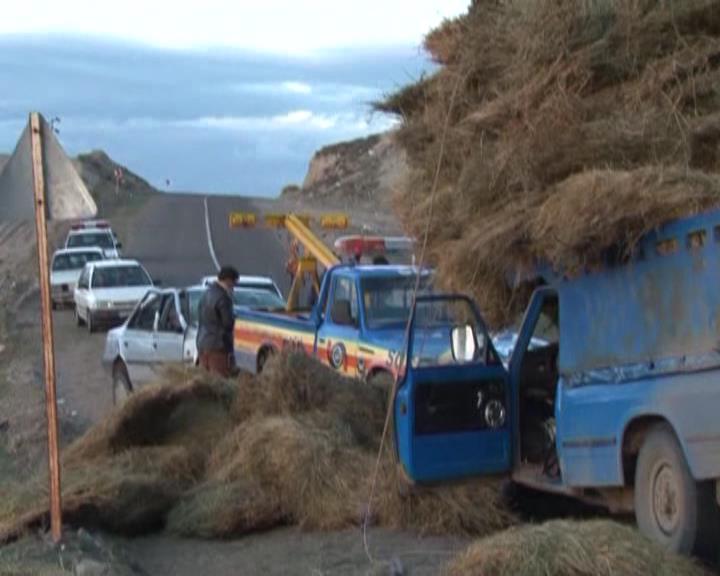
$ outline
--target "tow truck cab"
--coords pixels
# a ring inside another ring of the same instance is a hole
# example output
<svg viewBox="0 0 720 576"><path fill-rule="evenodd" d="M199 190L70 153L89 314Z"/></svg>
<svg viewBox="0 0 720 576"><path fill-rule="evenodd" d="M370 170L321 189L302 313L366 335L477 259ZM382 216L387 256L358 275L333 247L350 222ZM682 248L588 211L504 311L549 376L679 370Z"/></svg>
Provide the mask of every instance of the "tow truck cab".
<svg viewBox="0 0 720 576"><path fill-rule="evenodd" d="M716 211L670 223L644 237L626 262L608 262L604 269L569 278L544 273L548 285L538 289L530 299L507 370L487 357L452 353L456 361L446 365L421 365L409 361L395 400L395 429L399 458L410 479L422 483L504 473L516 482L543 491L558 493L605 505L613 512L634 512L641 531L674 551L704 553L716 546L720 517L717 492L720 475L720 356L718 345L720 328L720 212ZM492 425L484 415L491 386L502 387L503 406L490 412L505 415ZM468 333L475 349L483 350L482 320L478 317ZM414 316L427 302L419 298Z"/></svg>

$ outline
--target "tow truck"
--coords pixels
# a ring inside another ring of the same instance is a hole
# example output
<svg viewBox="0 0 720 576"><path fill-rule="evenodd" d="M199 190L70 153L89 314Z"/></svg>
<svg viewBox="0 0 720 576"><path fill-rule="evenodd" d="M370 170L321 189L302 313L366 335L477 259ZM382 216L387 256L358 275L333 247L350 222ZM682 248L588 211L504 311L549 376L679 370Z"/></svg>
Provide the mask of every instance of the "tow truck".
<svg viewBox="0 0 720 576"><path fill-rule="evenodd" d="M333 253L311 230L305 220L291 213L276 221L286 228L303 252L294 255L294 279L287 302L286 310L278 312L238 310L236 314L234 337L235 359L239 367L254 373L260 372L271 355L286 349L297 349L315 357L343 374L371 379L389 379L397 372L415 285L419 274L421 291L428 290L431 274L430 270L419 270L411 265L365 265L361 259L406 250L413 245L410 239L395 237L343 236L336 240ZM316 302L310 311L298 309L298 296L308 278L316 293ZM325 269L321 281L319 267ZM351 261L343 263L342 256Z"/></svg>
<svg viewBox="0 0 720 576"><path fill-rule="evenodd" d="M608 255L605 268L570 277L547 268L538 270L543 284L531 298L506 369L489 342L480 314L472 302L459 296L419 296L413 311L406 366L394 400L394 428L398 458L409 479L421 485L489 475L506 475L519 484L544 492L564 495L607 507L611 512L634 513L641 532L677 553L717 554L720 523L720 310L720 210L670 222L642 238L627 261ZM453 354L434 357L421 353L430 328L444 336ZM447 316L447 309L456 311L453 322L437 320Z"/></svg>

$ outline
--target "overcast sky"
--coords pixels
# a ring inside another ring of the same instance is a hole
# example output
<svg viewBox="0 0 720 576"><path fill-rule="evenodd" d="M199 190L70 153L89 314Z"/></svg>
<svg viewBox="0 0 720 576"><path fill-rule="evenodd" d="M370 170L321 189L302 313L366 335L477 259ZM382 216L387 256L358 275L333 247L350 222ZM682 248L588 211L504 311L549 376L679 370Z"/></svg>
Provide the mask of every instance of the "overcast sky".
<svg viewBox="0 0 720 576"><path fill-rule="evenodd" d="M111 3L98 0L8 0L4 4L0 21L0 34L64 34L89 36L138 42L164 48L180 49L227 48L286 55L314 55L340 47L356 48L387 45L418 46L424 34L446 17L456 16L466 10L470 0L125 0Z"/></svg>
<svg viewBox="0 0 720 576"><path fill-rule="evenodd" d="M0 153L12 150L31 110L39 110L48 118L59 117L60 140L70 155L100 148L162 189L270 196L278 194L285 183L302 183L312 154L322 146L392 129L397 119L372 112L370 104L434 68L420 47L425 34L444 19L464 12L470 0L133 0L111 2L100 0L3 0L0 37Z"/></svg>

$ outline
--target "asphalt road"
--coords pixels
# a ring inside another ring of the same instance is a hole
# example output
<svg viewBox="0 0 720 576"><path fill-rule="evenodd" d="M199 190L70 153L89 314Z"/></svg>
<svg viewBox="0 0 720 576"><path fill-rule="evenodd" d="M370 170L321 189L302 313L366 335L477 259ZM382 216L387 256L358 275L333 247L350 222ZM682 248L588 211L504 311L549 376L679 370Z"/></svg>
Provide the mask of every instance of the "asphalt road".
<svg viewBox="0 0 720 576"><path fill-rule="evenodd" d="M118 232L123 245L124 256L138 259L155 279L160 279L165 286L183 286L197 283L202 276L214 274L215 270L209 247L203 196L180 194L163 194L152 197L138 214ZM284 264L287 252L278 232L259 228L234 230L229 228L228 221L230 211L260 212L260 207L251 199L246 198L213 196L207 198L208 212L213 244L216 256L221 265L228 264L235 266L242 274L272 276L285 293L289 287L289 281L284 271Z"/></svg>

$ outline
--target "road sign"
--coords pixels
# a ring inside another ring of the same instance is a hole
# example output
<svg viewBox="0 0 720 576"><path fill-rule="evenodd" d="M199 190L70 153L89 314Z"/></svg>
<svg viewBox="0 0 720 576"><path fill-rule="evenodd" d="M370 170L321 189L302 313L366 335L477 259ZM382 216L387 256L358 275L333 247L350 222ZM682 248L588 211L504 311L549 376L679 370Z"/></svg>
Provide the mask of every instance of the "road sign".
<svg viewBox="0 0 720 576"><path fill-rule="evenodd" d="M320 224L322 228L331 229L345 229L349 227L350 223L350 219L347 214L339 213L332 214L327 214L320 217Z"/></svg>
<svg viewBox="0 0 720 576"><path fill-rule="evenodd" d="M230 228L242 228L253 227L256 225L257 219L256 214L248 212L231 212L229 216L229 224Z"/></svg>

